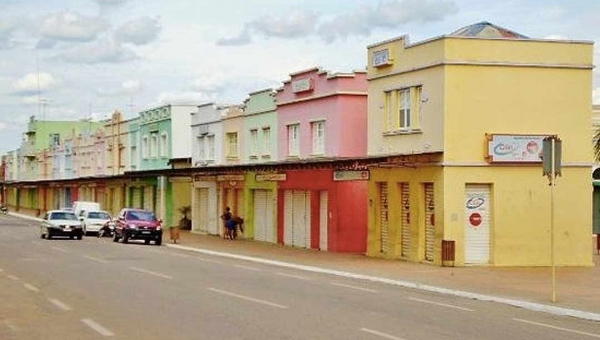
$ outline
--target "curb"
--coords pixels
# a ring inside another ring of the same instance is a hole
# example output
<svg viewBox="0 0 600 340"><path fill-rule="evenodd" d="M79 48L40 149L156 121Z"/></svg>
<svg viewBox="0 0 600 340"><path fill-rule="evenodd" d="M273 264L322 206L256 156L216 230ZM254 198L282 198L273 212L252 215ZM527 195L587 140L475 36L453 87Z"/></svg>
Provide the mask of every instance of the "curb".
<svg viewBox="0 0 600 340"><path fill-rule="evenodd" d="M407 281L397 280L342 271L329 269L306 265L301 265L287 262L263 259L254 257L190 247L172 244L166 244L167 247L210 255L235 259L264 264L287 268L291 268L309 272L325 274L379 283L431 292L483 301L494 302L521 308L533 311L542 312L560 316L568 316L591 321L600 321L600 314L538 303L470 292L450 289L424 284Z"/></svg>

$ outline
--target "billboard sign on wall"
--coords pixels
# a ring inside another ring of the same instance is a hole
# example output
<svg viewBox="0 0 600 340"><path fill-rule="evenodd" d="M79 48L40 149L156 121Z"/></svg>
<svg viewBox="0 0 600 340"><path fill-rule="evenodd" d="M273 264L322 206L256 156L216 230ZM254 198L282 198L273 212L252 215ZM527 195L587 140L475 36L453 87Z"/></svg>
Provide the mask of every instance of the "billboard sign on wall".
<svg viewBox="0 0 600 340"><path fill-rule="evenodd" d="M542 163L541 157L543 146L543 139L549 135L527 135L505 134L493 134L488 136L488 149L486 157L490 163Z"/></svg>

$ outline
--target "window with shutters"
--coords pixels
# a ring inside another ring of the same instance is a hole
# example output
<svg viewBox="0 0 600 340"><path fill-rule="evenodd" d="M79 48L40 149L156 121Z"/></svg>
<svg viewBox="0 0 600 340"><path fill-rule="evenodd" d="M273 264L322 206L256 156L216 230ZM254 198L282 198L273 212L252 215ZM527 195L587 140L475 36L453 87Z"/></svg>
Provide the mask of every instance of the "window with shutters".
<svg viewBox="0 0 600 340"><path fill-rule="evenodd" d="M259 145L258 134L258 129L251 129L250 132L250 158L257 158Z"/></svg>
<svg viewBox="0 0 600 340"><path fill-rule="evenodd" d="M312 155L325 155L325 121L317 121L312 123Z"/></svg>
<svg viewBox="0 0 600 340"><path fill-rule="evenodd" d="M420 132L419 123L421 108L421 98L422 86L414 86L395 90L392 90L384 92L384 101L386 128L386 133L409 133Z"/></svg>
<svg viewBox="0 0 600 340"><path fill-rule="evenodd" d="M150 149L150 157L153 158L157 158L158 154L158 133L153 133L151 134Z"/></svg>
<svg viewBox="0 0 600 340"><path fill-rule="evenodd" d="M148 136L144 136L142 139L142 156L144 159L148 159L150 154L149 149L149 141Z"/></svg>
<svg viewBox="0 0 600 340"><path fill-rule="evenodd" d="M197 145L198 155L197 155L199 160L205 160L206 155L205 148L206 148L205 143L206 138L204 137L197 137Z"/></svg>
<svg viewBox="0 0 600 340"><path fill-rule="evenodd" d="M263 145L262 154L263 157L269 157L271 153L271 131L270 127L264 127L262 130Z"/></svg>
<svg viewBox="0 0 600 340"><path fill-rule="evenodd" d="M238 156L238 135L235 131L234 133L227 133L226 136L227 145L226 150L226 157L229 158L237 158Z"/></svg>
<svg viewBox="0 0 600 340"><path fill-rule="evenodd" d="M160 150L159 154L161 158L166 158L168 155L168 136L166 132L164 132L161 134L160 143Z"/></svg>
<svg viewBox="0 0 600 340"><path fill-rule="evenodd" d="M299 124L294 124L292 125L288 125L288 156L291 157L298 157L299 155Z"/></svg>
<svg viewBox="0 0 600 340"><path fill-rule="evenodd" d="M215 158L215 139L214 135L212 136L210 136L206 137L207 151L206 156L206 160L214 160Z"/></svg>

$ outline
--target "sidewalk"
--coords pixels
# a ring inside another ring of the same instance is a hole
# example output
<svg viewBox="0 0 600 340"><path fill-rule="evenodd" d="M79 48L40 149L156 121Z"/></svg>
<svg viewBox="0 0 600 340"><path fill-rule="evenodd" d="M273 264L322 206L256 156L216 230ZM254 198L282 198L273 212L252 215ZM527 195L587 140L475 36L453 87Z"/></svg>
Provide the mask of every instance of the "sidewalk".
<svg viewBox="0 0 600 340"><path fill-rule="evenodd" d="M168 232L163 243L174 248L179 246L222 253L226 256L245 256L270 261L276 261L356 274L360 276L376 277L377 281L396 280L409 283L408 287L418 285L435 286L433 291L459 291L486 295L474 297L489 300L487 297L496 297L490 300L502 302L506 299L517 300L517 303L509 303L527 308L546 311L556 314L564 314L562 309L573 309L575 313L565 313L573 316L600 321L600 257L594 253L595 267L589 268L557 268L557 303L551 303L551 268L537 267L437 267L431 265L372 258L361 255L332 253L301 249L241 239L229 241L216 236L199 235L188 231L181 231L177 245L173 245L168 239Z"/></svg>

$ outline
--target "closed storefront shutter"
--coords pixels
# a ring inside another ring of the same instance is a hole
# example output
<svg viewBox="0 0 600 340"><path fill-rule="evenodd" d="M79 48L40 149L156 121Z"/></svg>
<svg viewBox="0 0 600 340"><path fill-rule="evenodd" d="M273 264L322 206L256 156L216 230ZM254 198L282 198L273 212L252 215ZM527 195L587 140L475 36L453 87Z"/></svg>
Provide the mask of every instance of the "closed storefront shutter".
<svg viewBox="0 0 600 340"><path fill-rule="evenodd" d="M387 183L379 183L379 198L380 214L379 218L380 232L379 238L380 244L380 252L384 254L388 254L389 248L388 244L389 242L389 218L388 195L388 187Z"/></svg>
<svg viewBox="0 0 600 340"><path fill-rule="evenodd" d="M491 225L490 217L491 213L490 194L490 185L480 185L468 184L465 189L466 194L465 209L465 264L488 264L490 261L490 235Z"/></svg>
<svg viewBox="0 0 600 340"><path fill-rule="evenodd" d="M410 213L410 190L409 183L400 183L401 199L401 220L402 218L401 227L401 235L402 239L401 246L402 244L401 255L402 257L407 258L410 256L411 246Z"/></svg>
<svg viewBox="0 0 600 340"><path fill-rule="evenodd" d="M132 188L132 207L135 208L141 208L141 199L142 201L141 194L141 188L137 187L133 187L135 188Z"/></svg>
<svg viewBox="0 0 600 340"><path fill-rule="evenodd" d="M155 200L154 193L154 186L146 186L144 188L143 203L143 207L144 209L154 211L154 204Z"/></svg>
<svg viewBox="0 0 600 340"><path fill-rule="evenodd" d="M208 212L209 214L208 204L209 188L197 188L198 215L199 227L200 231L215 235L218 234L218 230L215 225L210 229L208 223L209 219Z"/></svg>
<svg viewBox="0 0 600 340"><path fill-rule="evenodd" d="M293 190L289 190L284 193L285 205L284 238L284 244L305 248L310 248L310 242L311 238L310 229L310 222L311 218L310 207L310 191Z"/></svg>
<svg viewBox="0 0 600 340"><path fill-rule="evenodd" d="M265 218L267 214L267 190L254 190L254 239L258 241L267 241L267 229Z"/></svg>
<svg viewBox="0 0 600 340"><path fill-rule="evenodd" d="M424 183L425 199L425 242L425 260L430 261L434 261L435 228L435 210L434 191L434 187L433 183Z"/></svg>
<svg viewBox="0 0 600 340"><path fill-rule="evenodd" d="M293 214L293 190L286 190L284 193L284 245L293 245L293 224L292 226L293 220L292 218Z"/></svg>
<svg viewBox="0 0 600 340"><path fill-rule="evenodd" d="M320 210L319 221L320 226L319 231L320 229L319 240L319 246L320 250L324 251L328 251L328 191L320 191Z"/></svg>

